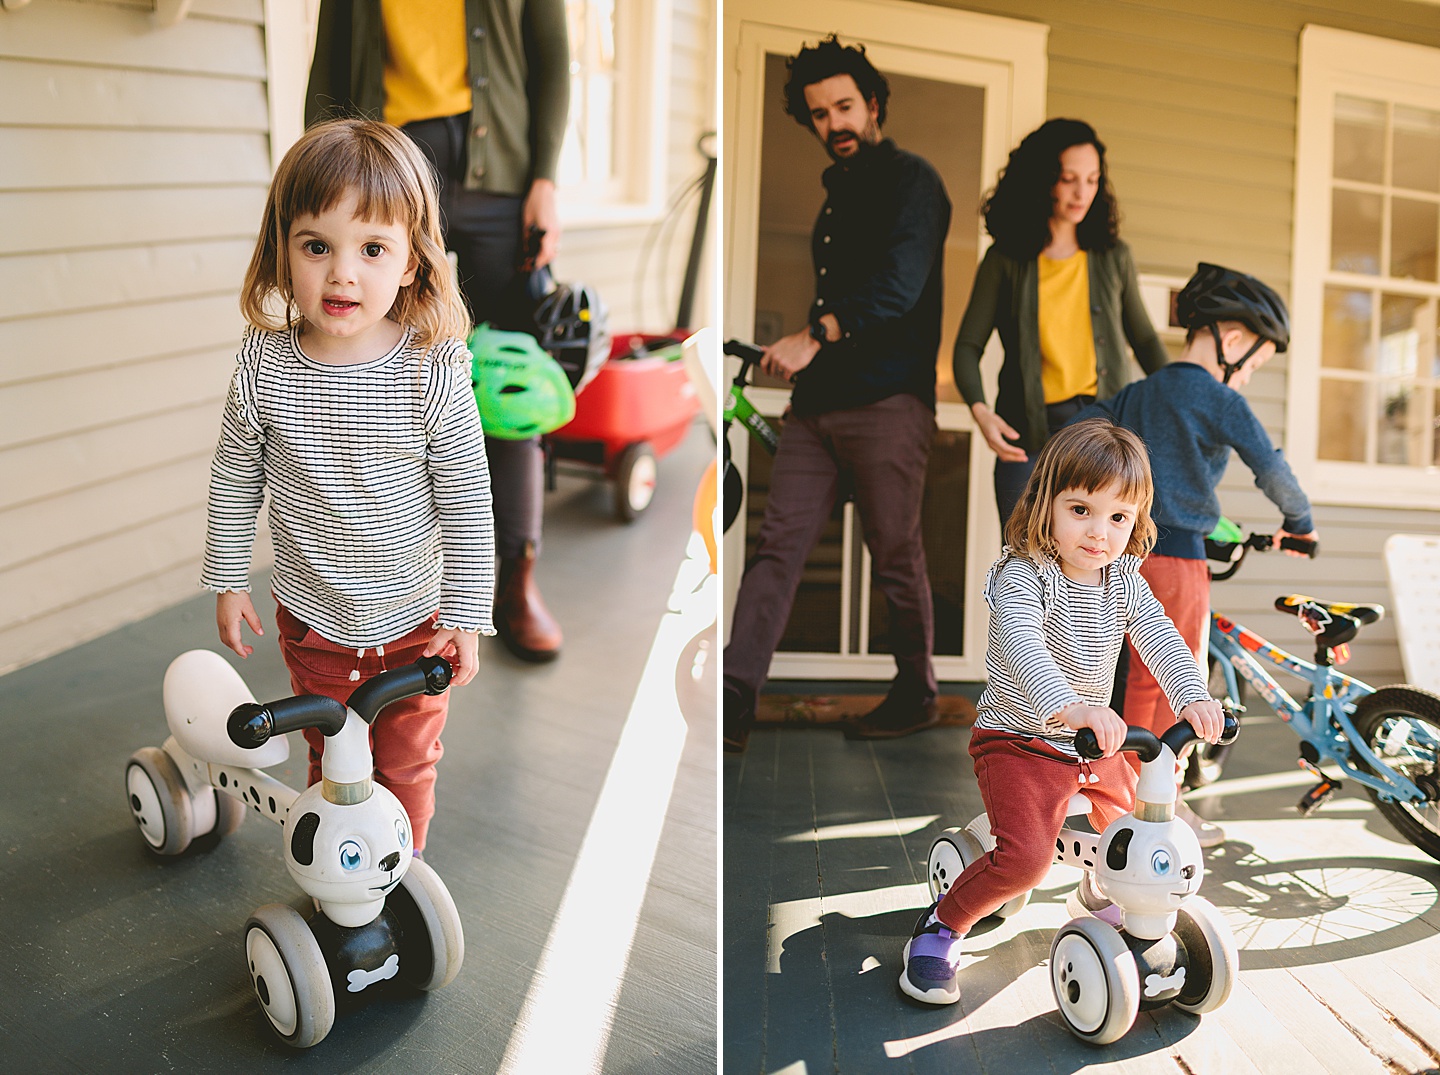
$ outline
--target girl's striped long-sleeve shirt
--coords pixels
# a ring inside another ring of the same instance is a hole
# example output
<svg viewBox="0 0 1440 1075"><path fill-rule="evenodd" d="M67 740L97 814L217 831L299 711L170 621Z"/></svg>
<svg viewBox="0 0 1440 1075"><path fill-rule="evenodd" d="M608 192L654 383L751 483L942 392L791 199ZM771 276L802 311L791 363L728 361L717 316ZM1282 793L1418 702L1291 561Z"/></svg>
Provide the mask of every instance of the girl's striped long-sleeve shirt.
<svg viewBox="0 0 1440 1075"><path fill-rule="evenodd" d="M1117 661L1126 632L1147 668L1156 676L1174 712L1210 696L1193 656L1139 571L1139 559L1125 554L1103 569L1100 585L1084 585L1067 578L1053 557L1038 562L1006 548L989 573L984 591L990 614L986 667L988 683L979 702L977 726L1042 739L1075 757L1074 731L1058 718L1059 711L1077 702L1106 707L1110 702Z"/></svg>
<svg viewBox="0 0 1440 1075"><path fill-rule="evenodd" d="M489 478L481 426L470 380L470 357L463 340L444 340L425 354L408 330L394 349L380 359L356 365L331 365L310 360L302 351L296 330L273 332L251 327L244 337L224 411L221 435L212 466L202 586L217 592L246 590L258 514L268 488L268 517L275 546L273 593L285 607L324 638L344 646L374 648L407 633L438 608L443 625L493 635L494 541Z"/></svg>

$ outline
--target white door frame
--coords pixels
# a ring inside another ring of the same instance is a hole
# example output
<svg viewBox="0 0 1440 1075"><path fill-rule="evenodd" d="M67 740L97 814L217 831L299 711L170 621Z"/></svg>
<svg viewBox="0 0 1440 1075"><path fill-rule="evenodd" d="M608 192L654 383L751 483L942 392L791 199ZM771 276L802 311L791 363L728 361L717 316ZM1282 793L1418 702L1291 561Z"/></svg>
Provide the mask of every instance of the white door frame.
<svg viewBox="0 0 1440 1075"><path fill-rule="evenodd" d="M1048 25L894 0L726 0L724 7L724 166L725 306L723 320L726 337L748 339L753 329L759 229L760 168L765 54L791 54L836 30L846 42L864 42L868 55L882 71L984 87L985 93L981 172L983 186L991 185L1015 143L1045 119ZM983 679L986 624L982 592L986 569L999 553L1000 537L991 483L994 455L979 435L972 437L966 566L964 657L936 657L936 675L950 681ZM776 653L770 672L774 678L887 679L894 673L889 655L807 654ZM739 524L726 535L724 547L726 623L733 605L744 560L744 526ZM936 416L941 428L975 432L968 407L942 402ZM788 393L757 390L751 398L765 413L780 413ZM744 472L750 443L742 429L730 436L735 463ZM994 340L983 365L991 397L1000 356ZM970 192L954 192L957 226L965 227ZM978 216L973 219L980 256L989 244Z"/></svg>

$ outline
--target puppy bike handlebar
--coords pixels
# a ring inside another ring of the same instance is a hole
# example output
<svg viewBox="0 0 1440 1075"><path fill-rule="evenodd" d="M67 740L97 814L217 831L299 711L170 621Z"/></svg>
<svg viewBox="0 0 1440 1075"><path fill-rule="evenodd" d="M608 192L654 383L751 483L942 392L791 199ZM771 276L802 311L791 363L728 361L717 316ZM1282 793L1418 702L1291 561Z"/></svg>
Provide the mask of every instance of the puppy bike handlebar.
<svg viewBox="0 0 1440 1075"><path fill-rule="evenodd" d="M1188 721L1179 721L1159 737L1147 729L1130 725L1120 751L1133 751L1143 763L1153 761L1160 756L1160 746L1167 746L1175 756L1186 746L1200 738ZM1088 760L1099 760L1103 754L1093 729L1087 727L1078 730L1075 737L1075 746L1080 756ZM1227 709L1224 718L1224 724L1218 745L1228 745L1236 739L1240 730L1239 720Z"/></svg>
<svg viewBox="0 0 1440 1075"><path fill-rule="evenodd" d="M261 746L275 735L313 727L330 736L337 735L346 723L347 706L325 696L304 695L285 698L265 704L246 703L234 708L227 721L227 735L237 745L250 750ZM437 695L448 689L453 673L450 663L439 657L423 657L409 665L382 673L363 684L351 695L348 706L368 724L372 724L380 711L393 702L420 694Z"/></svg>

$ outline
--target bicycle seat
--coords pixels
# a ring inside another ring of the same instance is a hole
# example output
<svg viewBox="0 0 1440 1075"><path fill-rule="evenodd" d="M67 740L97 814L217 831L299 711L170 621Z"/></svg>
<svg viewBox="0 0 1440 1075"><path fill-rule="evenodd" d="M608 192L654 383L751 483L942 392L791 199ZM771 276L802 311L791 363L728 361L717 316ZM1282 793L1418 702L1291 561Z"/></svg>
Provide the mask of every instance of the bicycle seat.
<svg viewBox="0 0 1440 1075"><path fill-rule="evenodd" d="M1353 639L1361 626L1375 623L1384 616L1383 606L1336 602L1326 602L1303 595L1293 594L1279 597L1274 602L1275 609L1298 617L1306 628L1320 641L1333 645L1338 645Z"/></svg>

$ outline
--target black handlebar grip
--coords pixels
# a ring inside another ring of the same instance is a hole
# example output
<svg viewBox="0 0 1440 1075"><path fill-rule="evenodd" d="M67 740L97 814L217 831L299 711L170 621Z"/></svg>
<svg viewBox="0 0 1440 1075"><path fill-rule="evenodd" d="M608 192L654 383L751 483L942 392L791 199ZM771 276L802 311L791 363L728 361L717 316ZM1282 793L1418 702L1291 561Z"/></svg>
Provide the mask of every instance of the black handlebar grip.
<svg viewBox="0 0 1440 1075"><path fill-rule="evenodd" d="M764 352L762 348L735 339L731 339L724 342L722 349L724 354L740 358L744 363L755 364L759 362Z"/></svg>
<svg viewBox="0 0 1440 1075"><path fill-rule="evenodd" d="M1159 740L1147 729L1130 726L1119 751L1133 751L1143 761L1155 760L1159 752ZM1087 727L1076 731L1075 746L1080 756L1087 760L1098 760L1104 756L1093 729Z"/></svg>
<svg viewBox="0 0 1440 1075"><path fill-rule="evenodd" d="M232 742L245 749L259 748L275 735L311 727L319 728L327 737L338 733L346 721L346 707L333 699L314 694L285 698L265 704L246 703L234 708L227 720L227 734Z"/></svg>
<svg viewBox="0 0 1440 1075"><path fill-rule="evenodd" d="M1176 755L1188 744L1200 738L1188 721L1178 721L1160 737L1160 741L1170 748ZM1224 720L1221 736L1217 741L1219 745L1226 745L1235 741L1240 731L1239 719L1227 708L1224 713Z"/></svg>
<svg viewBox="0 0 1440 1075"><path fill-rule="evenodd" d="M1302 553L1313 559L1318 553L1318 541L1292 537L1284 537L1279 542L1280 548Z"/></svg>
<svg viewBox="0 0 1440 1075"><path fill-rule="evenodd" d="M441 657L421 658L409 665L382 673L363 684L350 696L349 705L366 723L373 723L380 711L393 702L420 694L437 695L448 689L453 673L450 664Z"/></svg>

